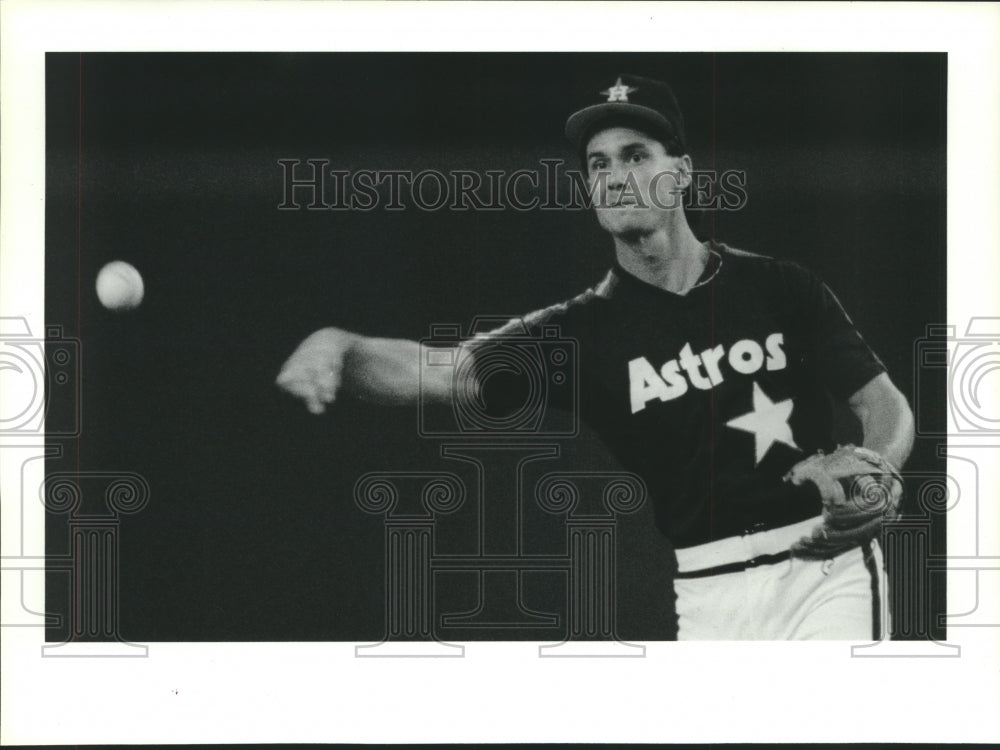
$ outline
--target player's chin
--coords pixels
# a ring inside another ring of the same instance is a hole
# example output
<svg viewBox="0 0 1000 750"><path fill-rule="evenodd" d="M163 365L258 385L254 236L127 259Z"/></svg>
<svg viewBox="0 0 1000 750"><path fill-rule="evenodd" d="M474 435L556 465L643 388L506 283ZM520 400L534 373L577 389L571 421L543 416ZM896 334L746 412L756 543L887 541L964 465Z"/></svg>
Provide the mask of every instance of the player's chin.
<svg viewBox="0 0 1000 750"><path fill-rule="evenodd" d="M632 205L625 205L617 207L597 208L596 212L599 224L607 231L613 234L627 234L652 229L656 223L656 217L651 209Z"/></svg>

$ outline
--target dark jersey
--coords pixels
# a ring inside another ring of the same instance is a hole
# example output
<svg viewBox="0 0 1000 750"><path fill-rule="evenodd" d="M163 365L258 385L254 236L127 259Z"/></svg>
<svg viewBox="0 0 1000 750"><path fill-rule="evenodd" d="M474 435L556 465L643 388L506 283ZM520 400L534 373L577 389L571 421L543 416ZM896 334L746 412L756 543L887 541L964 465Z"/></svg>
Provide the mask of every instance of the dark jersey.
<svg viewBox="0 0 1000 750"><path fill-rule="evenodd" d="M748 529L781 526L819 514L819 497L813 488L792 486L781 479L791 466L816 450L831 448L832 411L829 396L843 400L884 370L828 287L797 264L716 246L699 284L682 297L646 283L615 266L600 285L565 303L531 313L493 333L507 335L526 330L537 336L544 326L557 326L562 337L577 340L580 416L595 429L623 466L641 476L651 491L658 528L677 546L686 547L742 533ZM570 389L552 389L554 398Z"/></svg>

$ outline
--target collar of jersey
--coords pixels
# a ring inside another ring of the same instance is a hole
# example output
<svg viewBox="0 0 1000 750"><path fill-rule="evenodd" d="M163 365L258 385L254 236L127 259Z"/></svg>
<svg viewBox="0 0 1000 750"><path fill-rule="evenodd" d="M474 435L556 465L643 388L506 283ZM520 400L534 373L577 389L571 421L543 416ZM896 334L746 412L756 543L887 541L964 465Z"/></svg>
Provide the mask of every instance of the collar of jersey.
<svg viewBox="0 0 1000 750"><path fill-rule="evenodd" d="M709 242L709 259L702 273L694 286L689 289L686 294L679 294L642 280L623 268L615 258L612 268L605 280L600 284L597 293L601 296L611 298L614 294L615 288L620 284L630 288L662 296L667 299L684 300L695 296L703 290L709 288L721 270L722 264L722 258L718 246L713 242Z"/></svg>

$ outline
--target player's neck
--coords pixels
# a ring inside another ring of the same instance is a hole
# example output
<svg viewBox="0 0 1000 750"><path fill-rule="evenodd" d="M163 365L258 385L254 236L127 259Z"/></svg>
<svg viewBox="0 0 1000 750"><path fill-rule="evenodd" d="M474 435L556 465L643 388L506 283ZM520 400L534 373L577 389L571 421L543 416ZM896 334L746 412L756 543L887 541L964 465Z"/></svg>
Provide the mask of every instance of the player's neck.
<svg viewBox="0 0 1000 750"><path fill-rule="evenodd" d="M662 228L652 233L635 236L614 236L617 260L623 269L643 281L676 294L684 294L696 284L704 269L709 257L708 248L696 238L685 221L678 227Z"/></svg>

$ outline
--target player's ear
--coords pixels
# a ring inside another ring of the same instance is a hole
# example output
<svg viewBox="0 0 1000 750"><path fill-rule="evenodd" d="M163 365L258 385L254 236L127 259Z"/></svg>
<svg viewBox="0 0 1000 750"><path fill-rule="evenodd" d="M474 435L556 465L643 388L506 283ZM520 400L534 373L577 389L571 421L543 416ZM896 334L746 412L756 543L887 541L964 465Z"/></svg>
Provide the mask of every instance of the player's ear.
<svg viewBox="0 0 1000 750"><path fill-rule="evenodd" d="M677 160L676 167L678 188L682 190L687 189L690 185L692 181L692 176L693 166L692 161L689 155L686 154L675 159Z"/></svg>

